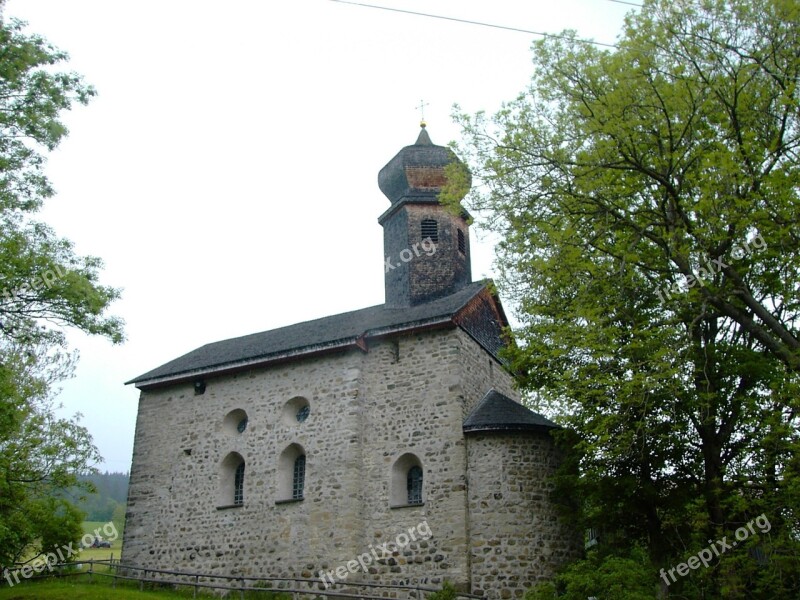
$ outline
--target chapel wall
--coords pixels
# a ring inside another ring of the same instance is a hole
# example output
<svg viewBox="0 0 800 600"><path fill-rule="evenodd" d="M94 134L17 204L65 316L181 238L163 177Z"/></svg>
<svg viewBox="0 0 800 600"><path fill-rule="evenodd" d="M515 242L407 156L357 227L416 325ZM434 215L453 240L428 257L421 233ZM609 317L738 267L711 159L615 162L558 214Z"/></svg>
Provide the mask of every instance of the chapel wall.
<svg viewBox="0 0 800 600"><path fill-rule="evenodd" d="M360 503L353 501L360 496L361 480L358 446L360 437L359 399L362 353L356 350L207 379L205 394L195 396L191 382L140 393L123 553L123 561L149 567L242 576L311 577L328 565L351 558L360 540ZM306 452L305 500L278 504L278 458L290 444L299 444ZM219 509L220 464L233 451L245 459L244 504L239 507ZM288 400L299 396L309 400L309 418L303 424L282 413ZM222 424L226 414L240 408L248 414L248 425L243 433L226 431Z"/></svg>

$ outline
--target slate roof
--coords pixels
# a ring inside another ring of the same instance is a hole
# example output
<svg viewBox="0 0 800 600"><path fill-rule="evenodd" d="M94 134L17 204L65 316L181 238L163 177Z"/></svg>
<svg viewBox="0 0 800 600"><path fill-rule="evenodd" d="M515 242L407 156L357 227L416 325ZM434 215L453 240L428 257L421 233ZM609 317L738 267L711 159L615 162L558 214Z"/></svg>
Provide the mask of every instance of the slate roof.
<svg viewBox="0 0 800 600"><path fill-rule="evenodd" d="M551 429L560 428L560 426L553 422L493 389L491 389L477 405L464 421L463 432L510 431L547 431Z"/></svg>
<svg viewBox="0 0 800 600"><path fill-rule="evenodd" d="M381 190L393 204L403 199L412 198L416 201L425 200L438 204L438 195L441 189L440 185L445 182L444 173L445 166L453 162L461 162L450 148L433 144L426 129L424 124L414 145L403 147L380 171L378 177L378 185ZM415 182L414 178L409 178L409 170L421 168L436 172L438 176L423 178L425 185L420 187L420 181Z"/></svg>
<svg viewBox="0 0 800 600"><path fill-rule="evenodd" d="M485 281L470 283L454 294L416 306L395 308L379 305L304 322L272 330L207 344L127 382L141 388L162 383L182 381L213 373L219 373L282 359L357 346L366 349L364 338L412 329L439 326L454 326L453 318L489 284Z"/></svg>

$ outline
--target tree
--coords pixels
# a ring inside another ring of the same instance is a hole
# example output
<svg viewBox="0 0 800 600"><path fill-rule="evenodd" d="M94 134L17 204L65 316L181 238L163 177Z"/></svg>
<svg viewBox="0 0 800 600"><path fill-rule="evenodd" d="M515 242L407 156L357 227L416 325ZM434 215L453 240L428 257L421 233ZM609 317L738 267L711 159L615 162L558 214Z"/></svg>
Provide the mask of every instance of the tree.
<svg viewBox="0 0 800 600"><path fill-rule="evenodd" d="M85 496L83 489L79 488L67 496L71 498L78 498L75 505L86 514L86 521L124 521L129 477L127 473L107 472L85 475L80 478L81 482L90 484L95 489L95 493Z"/></svg>
<svg viewBox="0 0 800 600"><path fill-rule="evenodd" d="M43 343L40 347L6 351L3 366L13 378L17 386L9 395L3 395L4 406L14 412L0 427L0 557L0 565L7 567L33 562L39 555L67 546L81 537L84 514L57 492L69 489L80 494L91 492L93 487L80 481L78 475L91 469L101 459L87 430L74 420L55 417L51 399L52 385L70 375L74 364L72 356L56 352Z"/></svg>
<svg viewBox="0 0 800 600"><path fill-rule="evenodd" d="M39 149L53 150L68 132L59 118L60 113L70 108L74 101L85 105L95 93L93 88L84 84L81 77L73 73L54 73L50 68L67 59L67 54L57 50L37 36L27 36L22 33L22 23L13 20L0 26L0 226L0 274L2 286L0 301L0 326L5 339L31 343L44 340L57 344L63 342L63 325L72 326L92 334L104 335L116 343L122 341L122 324L119 319L103 315L109 304L119 296L118 290L98 284L98 270L103 264L97 257L76 257L68 240L57 238L49 226L29 219L54 192L43 170L44 158ZM53 324L58 327L45 327L43 323Z"/></svg>
<svg viewBox="0 0 800 600"><path fill-rule="evenodd" d="M25 35L21 21L0 22L0 569L34 557L40 552L79 539L82 515L56 493L78 483L77 475L91 470L99 458L87 431L74 419L61 419L54 416L52 398L56 382L72 374L75 356L67 351L64 332L66 326L106 337L115 342L122 342L122 321L104 314L110 303L120 295L116 289L98 284L99 258L76 256L70 243L32 216L54 192L44 173L44 152L55 148L68 131L58 117L75 102L85 104L96 92L77 75L54 70L67 56L36 35Z"/></svg>
<svg viewBox="0 0 800 600"><path fill-rule="evenodd" d="M581 475L563 474L560 492L583 500L572 507L579 525L603 531L598 552L628 558L636 546L647 549L656 586L659 568L669 568L763 514L772 525L769 533L754 534L709 566L678 581L661 582L662 593L679 590L688 597L742 597L747 589L776 598L795 598L800 585L800 499L797 482L800 363L800 238L796 224L800 211L800 104L797 99L800 70L800 5L796 0L671 2L651 0L629 16L615 51L600 50L567 32L564 39L534 43L534 75L528 89L493 117L457 115L465 138L460 149L480 184L469 196L472 208L487 215L487 226L503 235L498 250L502 289L518 303L520 327L508 358L521 376L521 386L558 412L578 437L563 435ZM444 199L457 196L464 175L451 166L452 184Z"/></svg>

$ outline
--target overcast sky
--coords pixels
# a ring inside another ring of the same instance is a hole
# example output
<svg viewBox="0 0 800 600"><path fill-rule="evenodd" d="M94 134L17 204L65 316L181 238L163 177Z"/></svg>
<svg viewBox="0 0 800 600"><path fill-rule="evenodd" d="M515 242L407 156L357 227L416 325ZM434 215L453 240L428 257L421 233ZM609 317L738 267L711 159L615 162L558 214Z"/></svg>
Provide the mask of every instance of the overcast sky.
<svg viewBox="0 0 800 600"><path fill-rule="evenodd" d="M28 31L40 34L72 56L68 68L80 72L98 91L98 98L66 115L71 134L49 158L47 172L58 193L38 216L75 244L78 253L99 256L105 261L102 282L124 289L111 311L126 321L127 342L120 346L74 333L69 338L82 355L75 378L65 383L60 397L65 415L80 412L105 460L100 469L129 471L139 390L122 383L206 343L265 330L383 302L382 230L376 219L390 204L377 187L377 171L403 147L416 141L422 98L432 142L443 145L460 136L449 115L455 102L468 112L493 112L524 89L532 71L529 34L322 0L208 2L199 0L8 0L4 15L28 21ZM374 0L377 5L550 33L574 28L583 37L613 44L629 6L614 0ZM472 228L473 279L492 275L492 241Z"/></svg>

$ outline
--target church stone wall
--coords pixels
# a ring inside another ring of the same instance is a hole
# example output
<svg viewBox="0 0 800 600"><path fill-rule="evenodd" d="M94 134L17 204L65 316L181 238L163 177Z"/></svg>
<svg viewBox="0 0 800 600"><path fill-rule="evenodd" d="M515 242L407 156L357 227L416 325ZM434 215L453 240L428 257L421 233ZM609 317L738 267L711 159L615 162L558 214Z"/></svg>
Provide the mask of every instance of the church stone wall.
<svg viewBox="0 0 800 600"><path fill-rule="evenodd" d="M466 502L466 460L462 429L459 377L462 348L455 328L450 330L404 335L370 345L370 352L365 358L364 379L365 416L363 441L364 465L364 549L369 544L394 538L395 532L425 521L431 532L430 539L411 544L402 552L397 552L387 563L374 566L370 572L372 579L400 583L418 583L439 584L446 578L464 588L468 586L467 539L465 516ZM424 473L423 506L391 507L391 467L404 453L411 453L419 459Z"/></svg>
<svg viewBox="0 0 800 600"><path fill-rule="evenodd" d="M526 589L543 580L552 578L557 567L568 559L575 558L580 550L581 538L574 528L560 520L550 498L553 488L552 476L558 466L559 456L548 433L472 433L467 435L470 486L469 490L470 558L473 588L474 593L485 593L491 598L522 598Z"/></svg>
<svg viewBox="0 0 800 600"><path fill-rule="evenodd" d="M491 387L514 399L510 376L464 330L453 328L370 340L368 352L354 350L206 380L205 394L195 396L191 383L141 393L122 561L150 567L258 577L319 577L320 570L329 573L413 529L425 533L373 561L338 582L371 581L436 585L447 579L466 591L483 590L491 600L519 594L525 584L544 576L565 550L566 542L547 503L548 476L557 460L547 438L462 434L463 418ZM304 447L307 457L304 501L277 503L278 456L291 443ZM393 506L392 467L404 453L417 457L424 471L423 506ZM244 505L219 510L220 465L232 451L245 459ZM284 418L284 404L299 395L310 402L310 416L303 424ZM240 435L222 426L226 414L238 408L248 413L248 427Z"/></svg>
<svg viewBox="0 0 800 600"><path fill-rule="evenodd" d="M487 353L472 339L470 335L461 330L457 330L457 335L459 346L460 366L458 382L462 406L462 422L491 388L516 401L520 402L520 397L513 384L513 379L507 370L493 357Z"/></svg>
<svg viewBox="0 0 800 600"><path fill-rule="evenodd" d="M361 351L355 351L229 376L208 379L205 394L195 396L191 383L141 393L130 483L123 561L158 568L192 570L221 574L311 577L326 563L350 560L357 546L360 503L352 501L360 495L361 480L359 465ZM293 442L305 448L307 458L304 501L277 504L277 466L280 453ZM238 452L245 460L244 506L219 509L220 464L230 452ZM286 402L298 396L309 399L311 414L304 423L293 422L282 413ZM222 424L227 413L242 408L249 417L244 433L226 431Z"/></svg>

